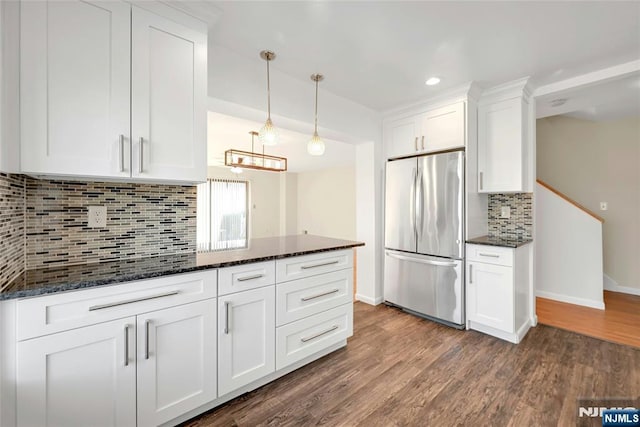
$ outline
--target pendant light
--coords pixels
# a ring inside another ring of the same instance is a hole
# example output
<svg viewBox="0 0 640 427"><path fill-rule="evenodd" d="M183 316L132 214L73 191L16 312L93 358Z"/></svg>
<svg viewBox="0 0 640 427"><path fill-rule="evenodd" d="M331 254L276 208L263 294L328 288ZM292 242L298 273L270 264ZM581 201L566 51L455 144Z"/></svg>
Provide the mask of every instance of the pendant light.
<svg viewBox="0 0 640 427"><path fill-rule="evenodd" d="M318 119L318 83L324 79L323 75L319 74L313 74L310 79L316 83L315 100L315 122L314 133L312 137L308 142L307 149L309 154L315 156L320 156L324 154L325 150L325 145L322 139L319 137L317 129Z"/></svg>
<svg viewBox="0 0 640 427"><path fill-rule="evenodd" d="M287 171L287 158L265 154L264 145L262 147L262 155L258 152L254 151L254 137L259 136L259 132L250 131L251 139L251 152L234 149L225 150L225 165L231 167L231 171L235 173L241 173L243 168L268 171L281 172Z"/></svg>
<svg viewBox="0 0 640 427"><path fill-rule="evenodd" d="M268 116L264 126L261 129L259 133L259 139L262 144L270 146L278 144L278 134L277 130L273 125L270 115L270 73L269 62L275 59L276 55L273 51L265 50L260 52L260 57L266 61L267 65L267 91L268 101L267 105L268 109Z"/></svg>

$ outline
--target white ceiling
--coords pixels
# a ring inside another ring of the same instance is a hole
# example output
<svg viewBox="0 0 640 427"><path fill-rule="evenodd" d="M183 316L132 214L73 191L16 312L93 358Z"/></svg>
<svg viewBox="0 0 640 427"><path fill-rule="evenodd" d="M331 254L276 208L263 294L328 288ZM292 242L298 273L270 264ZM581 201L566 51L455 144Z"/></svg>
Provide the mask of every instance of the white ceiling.
<svg viewBox="0 0 640 427"><path fill-rule="evenodd" d="M546 84L597 69L640 58L640 2L379 2L352 2L210 1L205 4L215 12L206 17L211 23L210 41L248 58L256 58L260 50L269 48L279 55L272 67L306 82L311 72L325 73L323 89L381 112L420 99L472 80L486 87L530 75L539 84ZM425 78L438 75L443 81L433 88L424 85ZM203 2L192 2L202 8Z"/></svg>
<svg viewBox="0 0 640 427"><path fill-rule="evenodd" d="M264 153L288 158L288 172L300 172L346 166L353 166L355 161L355 145L324 139L326 150L323 156L312 156L307 153L307 143L311 136L304 134L279 128L280 139L277 146L267 147ZM250 131L259 131L263 124L216 113L208 112L208 165L213 166L224 166L224 151L232 148L251 152L251 138ZM256 137L254 151L262 153L262 148Z"/></svg>
<svg viewBox="0 0 640 427"><path fill-rule="evenodd" d="M640 72L631 76L586 87L540 97L536 99L536 108L537 118L559 115L565 115L580 119L594 121L604 121L620 119L631 117L640 117ZM566 100L565 104L553 107L553 101Z"/></svg>

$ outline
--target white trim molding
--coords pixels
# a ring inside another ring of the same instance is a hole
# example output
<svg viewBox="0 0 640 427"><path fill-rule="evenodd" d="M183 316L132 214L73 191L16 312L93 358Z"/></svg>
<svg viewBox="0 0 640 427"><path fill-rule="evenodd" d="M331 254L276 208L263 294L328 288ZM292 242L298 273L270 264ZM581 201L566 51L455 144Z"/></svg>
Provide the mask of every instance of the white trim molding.
<svg viewBox="0 0 640 427"><path fill-rule="evenodd" d="M539 297L553 300L567 303L577 305L603 310L605 309L604 301L600 301L581 298L550 292L537 290L536 292L536 296Z"/></svg>
<svg viewBox="0 0 640 427"><path fill-rule="evenodd" d="M604 274L603 277L603 285L604 289L609 291L622 293L640 296L640 288L637 288L621 286L614 280L608 275Z"/></svg>
<svg viewBox="0 0 640 427"><path fill-rule="evenodd" d="M381 297L372 298L358 293L356 293L356 300L371 305L375 306L380 304L383 302L383 298Z"/></svg>

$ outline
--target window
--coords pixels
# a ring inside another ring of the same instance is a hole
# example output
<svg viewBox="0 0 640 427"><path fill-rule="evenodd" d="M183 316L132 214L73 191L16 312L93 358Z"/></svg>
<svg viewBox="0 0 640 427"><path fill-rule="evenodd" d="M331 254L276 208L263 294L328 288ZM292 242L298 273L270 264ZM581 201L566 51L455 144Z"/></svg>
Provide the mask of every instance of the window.
<svg viewBox="0 0 640 427"><path fill-rule="evenodd" d="M248 226L247 228L248 182L222 179L211 179L204 183L197 186L197 243L198 251L214 251L247 247Z"/></svg>

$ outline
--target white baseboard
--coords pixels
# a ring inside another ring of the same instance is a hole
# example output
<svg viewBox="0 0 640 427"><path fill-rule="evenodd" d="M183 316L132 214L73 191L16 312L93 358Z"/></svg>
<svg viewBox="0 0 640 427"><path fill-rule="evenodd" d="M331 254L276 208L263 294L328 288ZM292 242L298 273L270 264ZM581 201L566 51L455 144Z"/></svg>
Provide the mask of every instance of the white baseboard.
<svg viewBox="0 0 640 427"><path fill-rule="evenodd" d="M370 305L378 305L382 303L383 301L383 297L380 297L372 298L368 296L357 293L356 294L356 300L363 302Z"/></svg>
<svg viewBox="0 0 640 427"><path fill-rule="evenodd" d="M604 273L603 280L603 285L604 289L610 291L623 293L640 296L640 288L636 288L621 286L614 280L610 277Z"/></svg>
<svg viewBox="0 0 640 427"><path fill-rule="evenodd" d="M536 292L536 296L549 299L572 304L584 306L597 309L604 310L605 306L604 301L600 301L581 298L575 297L543 291L537 290Z"/></svg>

